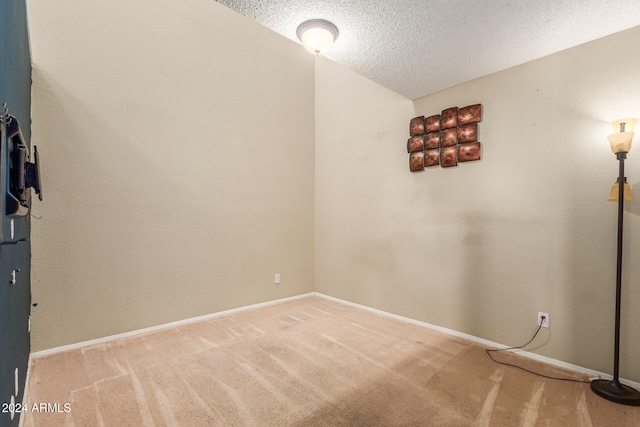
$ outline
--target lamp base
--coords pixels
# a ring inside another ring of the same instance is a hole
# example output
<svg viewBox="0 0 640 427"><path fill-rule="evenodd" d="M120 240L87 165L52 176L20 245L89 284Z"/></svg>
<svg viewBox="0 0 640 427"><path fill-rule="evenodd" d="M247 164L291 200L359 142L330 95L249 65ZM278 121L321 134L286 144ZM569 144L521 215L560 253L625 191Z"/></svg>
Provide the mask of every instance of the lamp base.
<svg viewBox="0 0 640 427"><path fill-rule="evenodd" d="M631 387L622 384L617 380L604 380L600 379L591 381L590 386L592 391L603 398L616 403L631 406L640 406L640 392Z"/></svg>

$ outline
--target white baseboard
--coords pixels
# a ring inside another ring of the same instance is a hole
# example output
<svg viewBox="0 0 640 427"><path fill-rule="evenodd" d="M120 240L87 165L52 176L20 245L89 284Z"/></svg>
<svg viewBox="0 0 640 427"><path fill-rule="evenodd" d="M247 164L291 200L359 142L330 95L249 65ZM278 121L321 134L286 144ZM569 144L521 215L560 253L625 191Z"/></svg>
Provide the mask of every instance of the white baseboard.
<svg viewBox="0 0 640 427"><path fill-rule="evenodd" d="M32 353L31 358L35 359L62 352L73 350L148 333L181 326L249 310L265 307L312 296L317 296L329 300L358 308L377 314L419 326L424 327L478 343L485 346L504 349L510 347L505 345L480 338L472 335L387 312L317 292L312 292L290 297L251 305L187 319L96 339L53 348ZM593 370L527 351L517 350L518 354L528 358L586 375L590 378L612 379L611 375ZM640 383L620 378L621 382L634 388L640 390ZM25 385L25 396L27 390Z"/></svg>
<svg viewBox="0 0 640 427"><path fill-rule="evenodd" d="M25 381L24 388L22 403L26 405L28 401L28 390L29 380L31 369L31 357L28 362L28 364ZM22 427L24 423L24 420L26 412L22 412L20 415L20 419L18 425L18 427Z"/></svg>
<svg viewBox="0 0 640 427"><path fill-rule="evenodd" d="M315 295L329 300L351 306L398 320L435 330L454 336L472 341L481 344L485 346L503 349L509 348L509 346L497 343L464 333L424 322L387 312L320 293L314 292ZM587 375L590 378L612 379L611 375L541 355L523 350L514 350L513 352L528 358L575 372ZM620 378L620 382L640 390L640 383L625 379Z"/></svg>
<svg viewBox="0 0 640 427"><path fill-rule="evenodd" d="M135 336L151 332L160 331L166 329L173 328L220 317L240 312L274 305L286 302L309 297L314 296L316 292L311 292L294 296L266 302L251 305L191 318L168 323L109 336L48 349L32 353L31 358L35 359L63 352L105 343L112 341Z"/></svg>

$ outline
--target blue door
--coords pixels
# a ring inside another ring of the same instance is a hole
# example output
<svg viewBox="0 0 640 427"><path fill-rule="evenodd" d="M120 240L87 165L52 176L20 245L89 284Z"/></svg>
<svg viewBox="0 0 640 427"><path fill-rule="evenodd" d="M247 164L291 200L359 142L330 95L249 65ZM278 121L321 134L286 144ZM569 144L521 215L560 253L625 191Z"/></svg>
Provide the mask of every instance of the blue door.
<svg viewBox="0 0 640 427"><path fill-rule="evenodd" d="M0 212L0 405L0 427L18 426L21 414L11 410L17 408L10 403L19 403L23 401L30 348L29 324L30 304L30 215L7 216L6 198L9 184L10 165L6 164L11 147L4 146L3 151L0 184L0 194L2 198L2 208ZM11 115L17 119L21 126L21 134L27 147L30 148L31 66L25 0L1 0L0 8L0 105L5 103ZM2 140L7 143L6 126L2 125Z"/></svg>

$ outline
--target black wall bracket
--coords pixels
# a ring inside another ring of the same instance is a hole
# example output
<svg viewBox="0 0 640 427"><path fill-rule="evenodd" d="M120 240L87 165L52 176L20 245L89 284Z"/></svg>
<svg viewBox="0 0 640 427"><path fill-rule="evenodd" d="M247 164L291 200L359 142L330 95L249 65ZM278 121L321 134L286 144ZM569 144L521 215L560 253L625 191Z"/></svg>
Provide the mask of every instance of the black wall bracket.
<svg viewBox="0 0 640 427"><path fill-rule="evenodd" d="M31 200L30 193L31 187L38 194L39 200L43 200L40 174L39 157L36 145L33 148L33 163L31 162L28 145L26 143L20 128L19 122L15 117L8 115L3 122L6 126L6 146L2 149L3 153L6 158L2 159L8 167L8 178L9 182L7 187L6 202L6 214L10 216L24 216L29 213Z"/></svg>

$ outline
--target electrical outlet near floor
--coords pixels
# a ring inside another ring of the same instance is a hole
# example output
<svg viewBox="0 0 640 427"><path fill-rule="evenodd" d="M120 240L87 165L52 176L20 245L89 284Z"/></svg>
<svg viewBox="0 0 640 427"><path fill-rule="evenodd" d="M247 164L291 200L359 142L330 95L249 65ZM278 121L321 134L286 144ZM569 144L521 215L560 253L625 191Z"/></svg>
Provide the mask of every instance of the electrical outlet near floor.
<svg viewBox="0 0 640 427"><path fill-rule="evenodd" d="M276 275L275 273L274 282L275 284L279 284L281 279L280 275L278 272Z"/></svg>
<svg viewBox="0 0 640 427"><path fill-rule="evenodd" d="M538 325L545 328L549 328L550 323L549 314L547 313L542 312L538 312L537 325Z"/></svg>

